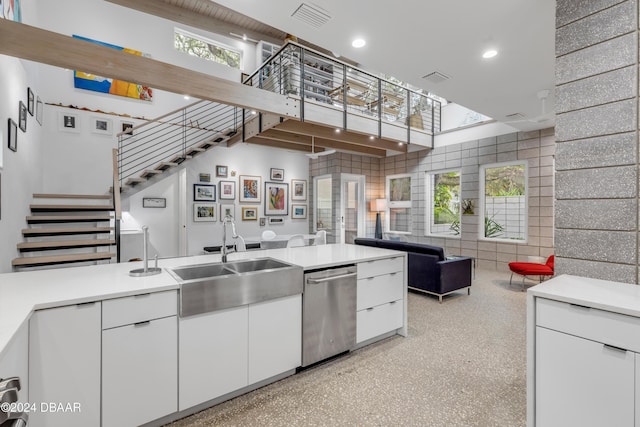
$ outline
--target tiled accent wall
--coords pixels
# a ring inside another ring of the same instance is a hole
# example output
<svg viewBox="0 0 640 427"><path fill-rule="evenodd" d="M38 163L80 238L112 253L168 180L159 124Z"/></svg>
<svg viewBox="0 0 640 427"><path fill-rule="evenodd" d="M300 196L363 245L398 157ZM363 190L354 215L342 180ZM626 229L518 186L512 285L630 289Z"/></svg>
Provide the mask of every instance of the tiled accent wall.
<svg viewBox="0 0 640 427"><path fill-rule="evenodd" d="M556 136L557 140L556 175L556 272L640 284L638 273L638 111L638 0L606 0L592 1L558 0L556 14L556 109L557 113Z"/></svg>
<svg viewBox="0 0 640 427"><path fill-rule="evenodd" d="M508 263L512 261L526 261L528 256L548 256L554 252L553 230L554 204L554 160L555 140L553 128L540 131L515 133L395 156L379 159L341 153L311 161L310 172L312 177L329 173L334 175L334 189L340 191L335 182L339 180L341 172L366 175L367 186L366 193L367 201L384 196L385 176L408 173L412 174L412 235L402 237L406 240L432 244L444 247L447 254L472 256L476 258L478 268L508 271ZM528 212L528 240L526 244L479 241L479 171L480 165L511 161L526 160L528 164L529 207ZM461 198L474 200L475 215L462 215L461 234L459 238L424 237L426 200L425 192L426 172L459 168L462 172ZM375 213L367 212L367 237L374 237ZM311 197L310 204L312 210L313 201ZM339 203L335 207L339 209Z"/></svg>

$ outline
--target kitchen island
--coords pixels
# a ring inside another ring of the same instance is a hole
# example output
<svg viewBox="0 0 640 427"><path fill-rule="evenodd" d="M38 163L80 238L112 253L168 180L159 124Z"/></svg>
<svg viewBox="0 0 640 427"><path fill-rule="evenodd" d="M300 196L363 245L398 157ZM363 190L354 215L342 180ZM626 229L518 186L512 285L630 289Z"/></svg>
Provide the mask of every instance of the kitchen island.
<svg viewBox="0 0 640 427"><path fill-rule="evenodd" d="M82 403L82 413L32 411L29 425L135 425L150 422L154 425L184 416L292 374L300 364L301 295L215 312L214 316L181 318L177 316L180 285L165 269L189 265L220 262L220 254L160 260L161 274L145 277L129 277L128 271L141 267L140 263L127 263L14 273L0 275L0 376L20 375L24 387L20 394L20 401L40 405L43 399L57 404ZM228 259L236 260L268 257L299 266L306 271L349 265L358 266L358 338L354 349L394 334L406 335L406 259L404 253L354 245L324 245L298 248L265 250L231 254ZM202 360L201 354L218 354L234 347L216 364L220 377L212 376L211 381L195 386L186 379L203 377L177 360ZM218 329L206 342L213 346L202 348L196 339L185 345L189 334ZM52 382L61 389L59 401L50 397ZM227 364L234 363L241 374L231 377ZM121 407L134 398L142 399L129 409ZM388 291L395 282L401 293ZM264 339L265 335L281 341L277 343ZM157 387L158 376L163 378L162 387ZM237 338L235 334L244 334L248 339ZM220 388L212 395L211 388ZM204 395L193 392L202 389ZM149 414L144 414L148 402ZM128 392L140 392L134 396Z"/></svg>

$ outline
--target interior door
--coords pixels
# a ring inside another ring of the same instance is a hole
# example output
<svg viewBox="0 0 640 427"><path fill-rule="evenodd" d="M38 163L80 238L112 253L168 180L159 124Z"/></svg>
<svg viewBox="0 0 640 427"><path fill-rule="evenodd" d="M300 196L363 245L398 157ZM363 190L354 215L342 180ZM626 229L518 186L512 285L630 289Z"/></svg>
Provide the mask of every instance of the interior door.
<svg viewBox="0 0 640 427"><path fill-rule="evenodd" d="M353 244L355 237L365 237L366 202L365 197L365 184L366 180L364 175L341 174L341 194L342 192L341 202L340 243L346 243Z"/></svg>

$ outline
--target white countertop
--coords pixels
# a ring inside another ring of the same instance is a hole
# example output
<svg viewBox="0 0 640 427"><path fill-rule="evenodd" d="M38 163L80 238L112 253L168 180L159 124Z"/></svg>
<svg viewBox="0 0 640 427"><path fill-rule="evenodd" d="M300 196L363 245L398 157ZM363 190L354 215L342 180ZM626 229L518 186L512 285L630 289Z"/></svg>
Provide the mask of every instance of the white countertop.
<svg viewBox="0 0 640 427"><path fill-rule="evenodd" d="M102 300L151 292L179 289L179 283L164 269L178 266L218 262L222 259L219 253L198 256L160 259L157 265L163 269L160 274L146 277L132 277L128 274L130 270L142 267L142 262L134 262L78 267L0 274L0 346L0 357L16 332L29 318L33 310ZM333 244L327 245L252 251L228 254L229 260L269 257L300 266L306 270L360 262L396 255L405 256L403 252L356 245ZM152 260L148 266L154 266Z"/></svg>
<svg viewBox="0 0 640 427"><path fill-rule="evenodd" d="M541 297L590 307L632 316L640 317L640 286L636 285L568 275L560 275L541 284L527 289L530 296Z"/></svg>

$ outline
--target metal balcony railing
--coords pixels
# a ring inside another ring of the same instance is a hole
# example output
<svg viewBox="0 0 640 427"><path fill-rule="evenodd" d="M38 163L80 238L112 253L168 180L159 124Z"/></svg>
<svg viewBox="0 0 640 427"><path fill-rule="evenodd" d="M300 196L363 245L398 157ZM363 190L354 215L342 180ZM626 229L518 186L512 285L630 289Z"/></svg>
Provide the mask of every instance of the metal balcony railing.
<svg viewBox="0 0 640 427"><path fill-rule="evenodd" d="M305 103L311 102L315 104L343 110L343 129L349 129L349 113L357 114L375 119L378 123L378 137L382 137L383 122L405 127L407 131L407 142L410 142L411 130L420 130L433 136L440 131L441 119L441 103L425 94L404 87L401 83L383 79L331 57L289 41L257 70L244 81L245 84L282 94L300 98L300 119L305 120Z"/></svg>

